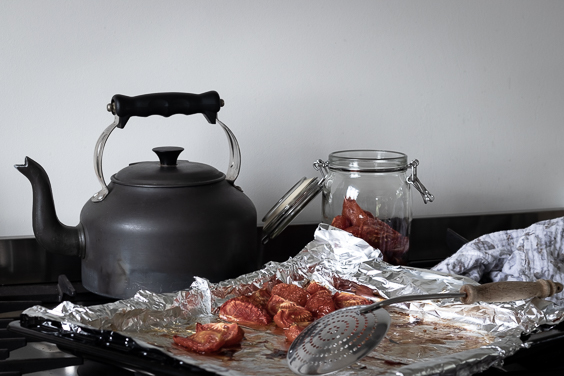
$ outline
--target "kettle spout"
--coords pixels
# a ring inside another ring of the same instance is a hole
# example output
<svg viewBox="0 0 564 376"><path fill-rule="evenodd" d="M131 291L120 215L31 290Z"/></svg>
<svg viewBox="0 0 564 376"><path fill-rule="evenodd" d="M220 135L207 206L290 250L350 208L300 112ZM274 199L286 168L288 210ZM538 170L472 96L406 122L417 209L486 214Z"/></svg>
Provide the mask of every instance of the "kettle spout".
<svg viewBox="0 0 564 376"><path fill-rule="evenodd" d="M20 172L27 177L32 186L33 194L33 210L32 208L33 229L36 239L40 245L48 251L59 254L83 257L84 249L83 232L80 225L73 227L67 226L61 223L56 214L50 181L47 174L41 165L27 156L24 164L13 166Z"/></svg>

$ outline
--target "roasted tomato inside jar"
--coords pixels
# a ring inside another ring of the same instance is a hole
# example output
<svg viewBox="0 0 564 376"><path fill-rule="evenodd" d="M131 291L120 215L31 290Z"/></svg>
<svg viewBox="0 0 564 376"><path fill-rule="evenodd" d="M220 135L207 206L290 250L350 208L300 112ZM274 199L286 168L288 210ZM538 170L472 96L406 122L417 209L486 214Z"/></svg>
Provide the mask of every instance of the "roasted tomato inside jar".
<svg viewBox="0 0 564 376"><path fill-rule="evenodd" d="M313 166L324 175L320 183L322 195L322 210L323 222L348 232L356 237L364 239L367 243L382 252L384 261L394 265L405 265L408 261L409 240L412 216L412 187L420 193L424 203L432 202L435 198L425 187L417 176L418 159L408 163L407 154L395 151L362 149L337 151L330 154L328 161L317 160Z"/></svg>
<svg viewBox="0 0 564 376"><path fill-rule="evenodd" d="M407 263L406 254L409 248L409 238L404 236L382 220L376 218L368 211L362 209L354 199L346 198L343 202L343 206L342 213L334 217L331 223L332 226L346 231L357 237L361 238L373 247L379 249L383 255L384 261L397 265L401 265Z"/></svg>

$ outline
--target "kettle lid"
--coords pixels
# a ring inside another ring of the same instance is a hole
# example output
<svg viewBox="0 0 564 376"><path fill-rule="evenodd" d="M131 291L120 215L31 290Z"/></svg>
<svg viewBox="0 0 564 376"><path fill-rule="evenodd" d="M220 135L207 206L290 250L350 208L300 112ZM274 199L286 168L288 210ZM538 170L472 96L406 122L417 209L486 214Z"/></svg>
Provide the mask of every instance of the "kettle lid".
<svg viewBox="0 0 564 376"><path fill-rule="evenodd" d="M186 187L213 184L225 180L225 174L211 166L201 163L182 160L177 160L178 156L184 149L180 147L167 146L169 147L158 147L151 149L159 156L159 161L152 161L132 163L127 167L114 174L111 179L114 183L124 185L142 187Z"/></svg>

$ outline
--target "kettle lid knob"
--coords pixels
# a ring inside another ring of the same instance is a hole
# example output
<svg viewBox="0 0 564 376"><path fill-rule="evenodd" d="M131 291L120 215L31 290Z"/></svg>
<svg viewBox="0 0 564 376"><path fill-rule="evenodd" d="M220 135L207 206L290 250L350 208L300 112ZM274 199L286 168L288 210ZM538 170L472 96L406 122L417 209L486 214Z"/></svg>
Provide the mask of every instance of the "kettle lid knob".
<svg viewBox="0 0 564 376"><path fill-rule="evenodd" d="M151 150L156 153L159 159L161 166L176 166L178 157L180 153L185 149L181 147L168 146L164 147L156 147Z"/></svg>

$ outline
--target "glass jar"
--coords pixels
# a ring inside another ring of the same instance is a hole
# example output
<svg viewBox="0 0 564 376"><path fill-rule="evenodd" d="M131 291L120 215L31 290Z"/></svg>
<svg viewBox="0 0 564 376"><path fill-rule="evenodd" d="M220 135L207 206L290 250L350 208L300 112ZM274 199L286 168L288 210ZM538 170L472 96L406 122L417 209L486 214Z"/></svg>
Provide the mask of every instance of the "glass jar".
<svg viewBox="0 0 564 376"><path fill-rule="evenodd" d="M318 160L313 166L323 174L321 182L323 221L363 239L382 252L385 261L395 265L405 265L408 260L409 240L412 215L411 184L421 193L425 203L432 202L435 198L421 183L417 177L418 160L408 163L406 154L394 151L372 150L347 150L330 153L328 161Z"/></svg>

